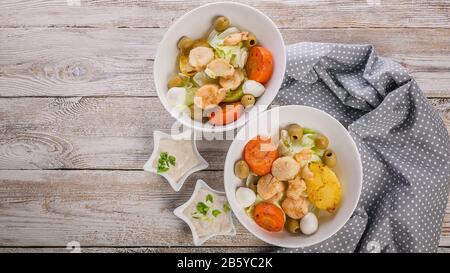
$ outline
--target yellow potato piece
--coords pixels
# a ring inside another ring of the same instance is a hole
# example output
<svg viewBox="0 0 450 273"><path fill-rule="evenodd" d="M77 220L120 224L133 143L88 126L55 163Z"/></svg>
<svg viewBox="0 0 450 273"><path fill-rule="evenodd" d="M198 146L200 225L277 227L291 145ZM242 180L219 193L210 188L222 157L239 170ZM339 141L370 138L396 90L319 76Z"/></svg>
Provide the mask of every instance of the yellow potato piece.
<svg viewBox="0 0 450 273"><path fill-rule="evenodd" d="M317 207L317 208L329 211L330 212L334 212L339 205L342 195L342 191L341 186L339 180L335 174L330 168L323 164L318 162L314 162L309 165L309 168L314 175L311 179L305 179L309 201Z"/></svg>

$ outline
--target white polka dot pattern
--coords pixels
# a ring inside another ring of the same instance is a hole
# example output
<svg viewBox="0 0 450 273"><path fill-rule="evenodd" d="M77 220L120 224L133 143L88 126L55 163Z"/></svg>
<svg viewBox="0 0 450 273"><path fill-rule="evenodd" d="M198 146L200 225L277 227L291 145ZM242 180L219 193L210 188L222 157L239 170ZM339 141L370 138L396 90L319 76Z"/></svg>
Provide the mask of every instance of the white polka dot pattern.
<svg viewBox="0 0 450 273"><path fill-rule="evenodd" d="M323 110L338 119L349 131L356 142L362 158L363 168L363 188L357 210L343 228L331 238L315 246L299 249L278 249L279 252L437 252L444 211L448 198L450 171L450 147L448 133L440 117L422 94L417 84L403 67L389 59L378 57L371 45L353 45L310 43L300 43L287 47L287 69L284 83L278 95L278 101L284 104L298 104L311 106Z"/></svg>

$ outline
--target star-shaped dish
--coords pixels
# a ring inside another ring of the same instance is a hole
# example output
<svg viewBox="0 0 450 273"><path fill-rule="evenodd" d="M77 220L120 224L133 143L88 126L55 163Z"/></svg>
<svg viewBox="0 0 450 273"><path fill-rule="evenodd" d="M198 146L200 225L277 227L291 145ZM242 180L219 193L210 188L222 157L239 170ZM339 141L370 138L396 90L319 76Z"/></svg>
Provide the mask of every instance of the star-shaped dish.
<svg viewBox="0 0 450 273"><path fill-rule="evenodd" d="M191 230L193 238L194 244L196 246L200 246L209 239L215 236L220 235L227 235L232 236L236 235L236 230L233 223L231 210L227 212L224 212L228 218L230 222L231 226L229 229L214 233L201 237L199 236L197 231L194 225L193 220L194 218L187 216L182 212L192 204L195 200L198 193L200 189L204 189L217 195L222 197L226 197L225 193L220 191L215 190L208 186L203 180L199 179L196 184L194 191L190 199L185 203L174 210L174 214L188 224Z"/></svg>
<svg viewBox="0 0 450 273"><path fill-rule="evenodd" d="M208 164L204 158L199 154L196 144L195 135L193 131L189 130L177 135L171 135L155 130L153 134L154 138L154 148L152 154L149 159L145 164L143 168L146 171L160 175L166 179L175 191L179 191L183 185L186 179L192 174L199 171L207 168ZM183 141L187 140L191 141L193 151L196 157L197 157L198 163L188 170L176 181L170 176L165 173L159 173L157 169L153 165L154 161L157 160L160 155L158 152L161 139L183 140Z"/></svg>

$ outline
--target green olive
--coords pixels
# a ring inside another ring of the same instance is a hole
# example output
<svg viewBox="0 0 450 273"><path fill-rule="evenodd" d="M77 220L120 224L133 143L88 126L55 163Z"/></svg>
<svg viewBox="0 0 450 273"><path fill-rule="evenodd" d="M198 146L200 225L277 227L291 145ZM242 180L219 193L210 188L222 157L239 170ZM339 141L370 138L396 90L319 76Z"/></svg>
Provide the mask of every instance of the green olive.
<svg viewBox="0 0 450 273"><path fill-rule="evenodd" d="M323 135L320 134L315 137L315 145L320 149L327 149L329 142L327 137Z"/></svg>
<svg viewBox="0 0 450 273"><path fill-rule="evenodd" d="M254 96L250 94L245 94L247 95L242 96L241 101L242 105L246 108L250 107L254 105L256 100Z"/></svg>
<svg viewBox="0 0 450 273"><path fill-rule="evenodd" d="M257 40L255 35L251 34L250 35L249 33L248 38L244 43L245 46L250 48L251 47L255 46L257 44Z"/></svg>
<svg viewBox="0 0 450 273"><path fill-rule="evenodd" d="M175 76L171 76L168 82L168 88L177 87L181 87L183 85L183 81L181 77L178 75L173 75Z"/></svg>
<svg viewBox="0 0 450 273"><path fill-rule="evenodd" d="M196 104L193 104L189 106L190 114L191 118L194 120L198 121L202 121L203 119L203 113L202 109L196 106L194 105Z"/></svg>
<svg viewBox="0 0 450 273"><path fill-rule="evenodd" d="M303 135L303 130L301 126L297 124L293 124L288 127L288 133L291 139L291 140L295 141L299 141L302 139Z"/></svg>
<svg viewBox="0 0 450 273"><path fill-rule="evenodd" d="M257 193L257 188L258 180L254 179L256 180L251 181L248 186L248 187L256 193Z"/></svg>
<svg viewBox="0 0 450 273"><path fill-rule="evenodd" d="M300 233L300 222L301 221L290 218L287 218L286 221L285 226L287 230L291 233L297 234L295 233Z"/></svg>
<svg viewBox="0 0 450 273"><path fill-rule="evenodd" d="M216 18L213 25L214 25L214 29L219 32L221 32L228 28L230 26L230 22L228 18L223 16L220 16Z"/></svg>
<svg viewBox="0 0 450 273"><path fill-rule="evenodd" d="M337 160L336 155L333 151L329 150L327 150L324 152L323 159L324 163L329 167L332 168L336 166L336 162Z"/></svg>
<svg viewBox="0 0 450 273"><path fill-rule="evenodd" d="M192 47L194 42L193 41L192 39L186 36L183 36L178 42L178 48L181 50L185 51Z"/></svg>
<svg viewBox="0 0 450 273"><path fill-rule="evenodd" d="M201 47L210 47L210 46L207 40L202 38L200 39L194 40L192 47L192 48Z"/></svg>
<svg viewBox="0 0 450 273"><path fill-rule="evenodd" d="M241 179L245 179L248 177L249 173L249 167L247 163L243 160L240 160L236 162L235 167L235 175Z"/></svg>

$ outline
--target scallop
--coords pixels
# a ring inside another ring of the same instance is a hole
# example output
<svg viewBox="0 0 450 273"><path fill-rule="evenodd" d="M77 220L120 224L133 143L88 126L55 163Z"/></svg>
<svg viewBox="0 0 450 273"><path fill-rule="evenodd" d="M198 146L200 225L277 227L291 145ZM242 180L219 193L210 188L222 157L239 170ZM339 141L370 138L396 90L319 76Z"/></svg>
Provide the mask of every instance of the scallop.
<svg viewBox="0 0 450 273"><path fill-rule="evenodd" d="M316 232L318 228L318 220L315 214L310 212L309 212L301 219L300 224L300 228L303 234L308 235L310 235Z"/></svg>
<svg viewBox="0 0 450 273"><path fill-rule="evenodd" d="M256 200L256 195L254 191L246 187L241 187L237 189L236 194L236 198L239 204L243 207L248 207L252 205L253 205Z"/></svg>
<svg viewBox="0 0 450 273"><path fill-rule="evenodd" d="M264 93L265 89L264 85L256 81L252 80L249 80L245 81L242 88L243 88L244 95L245 94L250 94L254 96L255 98L258 97L259 97Z"/></svg>
<svg viewBox="0 0 450 273"><path fill-rule="evenodd" d="M277 159L273 162L272 169L272 175L278 179L282 181L284 181L292 179L297 175L300 170L300 166L292 157L286 156L284 156Z"/></svg>
<svg viewBox="0 0 450 273"><path fill-rule="evenodd" d="M214 53L212 49L207 47L197 47L193 49L192 49L189 54L189 64L194 67L199 68L203 68L214 59Z"/></svg>

